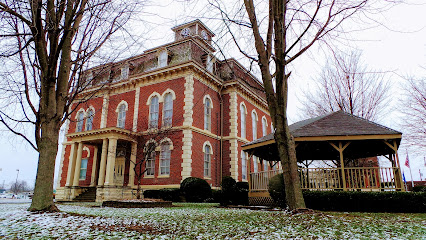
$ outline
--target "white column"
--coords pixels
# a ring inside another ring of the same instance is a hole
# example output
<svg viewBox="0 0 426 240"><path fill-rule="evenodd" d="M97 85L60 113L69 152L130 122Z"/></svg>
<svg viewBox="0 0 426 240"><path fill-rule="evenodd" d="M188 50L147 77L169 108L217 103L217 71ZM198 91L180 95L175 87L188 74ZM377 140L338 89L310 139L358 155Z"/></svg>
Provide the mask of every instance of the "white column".
<svg viewBox="0 0 426 240"><path fill-rule="evenodd" d="M73 186L77 186L79 185L79 181L81 165L82 155L83 143L79 141L78 146L76 160L75 167L73 183Z"/></svg>
<svg viewBox="0 0 426 240"><path fill-rule="evenodd" d="M78 143L73 142L71 145L70 155L69 158L67 175L66 186L71 186L73 182L73 180L75 164L76 150L77 150L76 145Z"/></svg>
<svg viewBox="0 0 426 240"><path fill-rule="evenodd" d="M108 139L103 139L103 142L101 156L100 168L99 173L98 186L102 186L104 185L105 177L106 162L107 158L108 148Z"/></svg>
<svg viewBox="0 0 426 240"><path fill-rule="evenodd" d="M129 168L129 181L128 186L134 186L135 173L134 169L136 160L137 148L137 144L136 142L132 142L131 145L131 152Z"/></svg>
<svg viewBox="0 0 426 240"><path fill-rule="evenodd" d="M92 164L91 181L90 186L92 187L96 185L96 173L97 165L98 151L98 147L96 146L94 146L94 151Z"/></svg>
<svg viewBox="0 0 426 240"><path fill-rule="evenodd" d="M114 184L114 169L116 157L117 138L109 138L108 150L107 159L106 169L105 186L113 186Z"/></svg>

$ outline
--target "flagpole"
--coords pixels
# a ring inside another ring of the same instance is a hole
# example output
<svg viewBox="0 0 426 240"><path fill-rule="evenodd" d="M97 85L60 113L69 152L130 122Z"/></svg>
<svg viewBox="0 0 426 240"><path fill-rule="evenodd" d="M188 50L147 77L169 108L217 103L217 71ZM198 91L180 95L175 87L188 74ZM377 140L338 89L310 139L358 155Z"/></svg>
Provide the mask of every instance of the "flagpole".
<svg viewBox="0 0 426 240"><path fill-rule="evenodd" d="M411 179L412 187L414 187L414 185L412 173L411 164L409 162L408 150L406 150L406 159L405 163L406 167L408 167L410 171L410 175Z"/></svg>

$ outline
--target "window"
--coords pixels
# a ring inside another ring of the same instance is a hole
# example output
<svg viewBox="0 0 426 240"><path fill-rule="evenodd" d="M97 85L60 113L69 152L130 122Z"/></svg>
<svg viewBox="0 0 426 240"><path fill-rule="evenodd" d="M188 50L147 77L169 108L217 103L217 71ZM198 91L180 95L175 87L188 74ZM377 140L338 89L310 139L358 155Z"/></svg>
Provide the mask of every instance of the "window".
<svg viewBox="0 0 426 240"><path fill-rule="evenodd" d="M167 93L165 96L164 100L163 111L163 126L166 127L171 127L172 125L173 106L173 97L171 93Z"/></svg>
<svg viewBox="0 0 426 240"><path fill-rule="evenodd" d="M86 131L92 130L93 126L94 111L92 109L88 109L87 113L86 124Z"/></svg>
<svg viewBox="0 0 426 240"><path fill-rule="evenodd" d="M208 71L212 73L213 71L213 60L211 56L210 55L209 53L207 56L206 68L207 70Z"/></svg>
<svg viewBox="0 0 426 240"><path fill-rule="evenodd" d="M76 132L81 132L83 130L84 116L84 111L80 111L77 115L77 123Z"/></svg>
<svg viewBox="0 0 426 240"><path fill-rule="evenodd" d="M263 136L266 136L267 134L267 121L265 117L263 117L262 120L262 130Z"/></svg>
<svg viewBox="0 0 426 240"><path fill-rule="evenodd" d="M170 173L170 156L171 158L170 144L168 143L164 143L161 145L160 160L160 175L169 175Z"/></svg>
<svg viewBox="0 0 426 240"><path fill-rule="evenodd" d="M241 121L241 136L242 138L246 138L246 109L244 104L242 104L240 105Z"/></svg>
<svg viewBox="0 0 426 240"><path fill-rule="evenodd" d="M159 109L159 98L158 96L154 96L151 98L150 107L150 115L149 124L149 128L158 128Z"/></svg>
<svg viewBox="0 0 426 240"><path fill-rule="evenodd" d="M125 67L124 65L121 69L121 79L127 79L129 75L129 67L127 64Z"/></svg>
<svg viewBox="0 0 426 240"><path fill-rule="evenodd" d="M253 111L252 114L252 132L253 140L257 139L257 115L255 111Z"/></svg>
<svg viewBox="0 0 426 240"><path fill-rule="evenodd" d="M253 169L255 173L258 172L258 157L257 156L253 156Z"/></svg>
<svg viewBox="0 0 426 240"><path fill-rule="evenodd" d="M81 162L81 166L80 171L79 180L84 180L86 179L87 167L88 159L86 158L87 159L82 159Z"/></svg>
<svg viewBox="0 0 426 240"><path fill-rule="evenodd" d="M150 150L148 150L146 154L148 155L146 161L146 170L145 175L148 176L154 176L155 168L155 146L149 146Z"/></svg>
<svg viewBox="0 0 426 240"><path fill-rule="evenodd" d="M126 127L125 126L126 112L126 105L124 104L120 104L118 108L117 126L117 127L122 128Z"/></svg>
<svg viewBox="0 0 426 240"><path fill-rule="evenodd" d="M268 167L267 162L266 160L263 160L263 171L268 171Z"/></svg>
<svg viewBox="0 0 426 240"><path fill-rule="evenodd" d="M204 177L211 177L211 152L212 150L210 145L206 144L205 143L204 150Z"/></svg>
<svg viewBox="0 0 426 240"><path fill-rule="evenodd" d="M205 99L204 106L204 129L207 130L211 131L211 110L212 106L210 98L206 97Z"/></svg>
<svg viewBox="0 0 426 240"><path fill-rule="evenodd" d="M158 57L158 67L163 67L167 66L168 57L167 50L162 50L164 51L161 51Z"/></svg>
<svg viewBox="0 0 426 240"><path fill-rule="evenodd" d="M242 162L241 167L242 165L242 180L246 180L247 178L247 160L246 153L242 151L241 154L241 158Z"/></svg>

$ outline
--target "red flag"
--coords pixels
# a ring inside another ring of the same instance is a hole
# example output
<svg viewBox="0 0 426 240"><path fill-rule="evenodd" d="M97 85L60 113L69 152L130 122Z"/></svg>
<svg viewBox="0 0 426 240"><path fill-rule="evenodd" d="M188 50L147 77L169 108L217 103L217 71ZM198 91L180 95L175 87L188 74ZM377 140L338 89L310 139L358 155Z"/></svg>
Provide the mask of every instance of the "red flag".
<svg viewBox="0 0 426 240"><path fill-rule="evenodd" d="M410 168L409 160L408 153L407 154L405 164L406 167Z"/></svg>

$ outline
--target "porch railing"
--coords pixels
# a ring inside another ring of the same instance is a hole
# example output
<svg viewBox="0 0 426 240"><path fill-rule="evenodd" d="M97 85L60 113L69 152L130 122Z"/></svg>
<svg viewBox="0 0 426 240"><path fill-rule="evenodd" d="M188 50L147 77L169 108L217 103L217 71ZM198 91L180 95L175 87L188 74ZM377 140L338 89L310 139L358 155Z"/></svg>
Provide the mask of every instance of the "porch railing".
<svg viewBox="0 0 426 240"><path fill-rule="evenodd" d="M403 188L398 180L400 172L399 168L395 167L348 167L344 169L344 174L346 186L344 189L343 182L342 173L340 168L300 168L299 170L302 189L313 190L371 190L375 189L380 190L402 190ZM269 179L283 171L281 170L273 170L271 171L265 171L254 173L250 173L250 179L249 184L251 192L262 191L267 191L268 187Z"/></svg>

